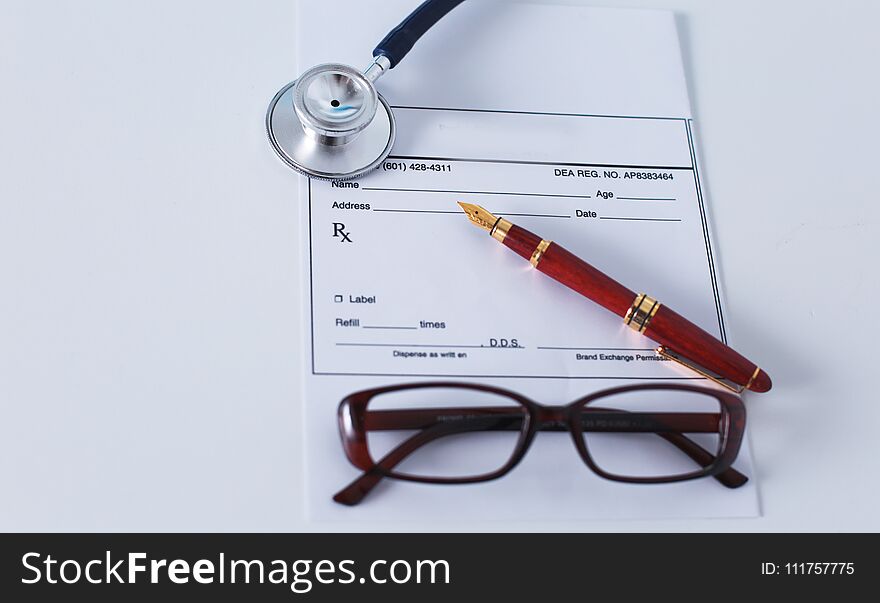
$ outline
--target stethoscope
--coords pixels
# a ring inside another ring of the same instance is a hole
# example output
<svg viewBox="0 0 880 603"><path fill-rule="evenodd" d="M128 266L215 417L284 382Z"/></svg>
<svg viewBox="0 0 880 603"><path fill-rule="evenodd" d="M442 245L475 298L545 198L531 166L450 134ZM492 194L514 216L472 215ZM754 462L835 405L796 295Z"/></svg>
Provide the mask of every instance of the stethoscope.
<svg viewBox="0 0 880 603"><path fill-rule="evenodd" d="M372 63L362 72L344 64L324 64L313 67L278 92L270 103L266 118L267 133L274 150L288 166L307 176L329 180L343 180L355 178L377 167L388 157L394 143L396 130L394 115L385 99L376 90L375 81L400 62L422 35L463 0L426 0L374 48Z"/></svg>

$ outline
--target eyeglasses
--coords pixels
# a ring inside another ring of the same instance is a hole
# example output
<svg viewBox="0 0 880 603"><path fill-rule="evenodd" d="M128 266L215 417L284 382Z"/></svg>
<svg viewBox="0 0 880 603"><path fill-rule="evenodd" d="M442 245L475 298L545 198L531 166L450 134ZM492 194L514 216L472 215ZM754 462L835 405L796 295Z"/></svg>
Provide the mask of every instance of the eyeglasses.
<svg viewBox="0 0 880 603"><path fill-rule="evenodd" d="M475 483L500 478L513 469L523 458L538 431L569 432L582 459L593 472L606 479L630 483L669 483L711 476L728 488L741 487L749 478L732 468L742 441L746 418L743 402L734 394L702 387L674 384L648 384L620 387L597 392L563 406L543 406L513 391L475 384L448 382L434 382L397 385L356 392L343 399L338 410L339 426L347 458L364 473L332 498L338 503L356 505L384 478L439 484Z"/></svg>

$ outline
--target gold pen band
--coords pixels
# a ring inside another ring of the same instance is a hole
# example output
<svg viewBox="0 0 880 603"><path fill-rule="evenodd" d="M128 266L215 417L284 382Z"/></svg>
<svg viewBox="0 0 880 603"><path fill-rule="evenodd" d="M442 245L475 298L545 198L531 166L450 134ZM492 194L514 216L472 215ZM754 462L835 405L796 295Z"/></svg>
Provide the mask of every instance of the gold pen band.
<svg viewBox="0 0 880 603"><path fill-rule="evenodd" d="M648 327L651 320L656 314L661 305L658 301L643 293L637 296L624 318L624 323L640 333L644 333Z"/></svg>
<svg viewBox="0 0 880 603"><path fill-rule="evenodd" d="M756 366L755 370L750 378L743 388L743 390L750 389L755 380L758 376L761 371L760 367Z"/></svg>
<svg viewBox="0 0 880 603"><path fill-rule="evenodd" d="M532 254L530 260L531 265L536 268L541 260L545 252L552 242L547 240L541 240Z"/></svg>
<svg viewBox="0 0 880 603"><path fill-rule="evenodd" d="M499 218L497 220L490 230L490 235L499 242L503 242L513 224L504 218Z"/></svg>

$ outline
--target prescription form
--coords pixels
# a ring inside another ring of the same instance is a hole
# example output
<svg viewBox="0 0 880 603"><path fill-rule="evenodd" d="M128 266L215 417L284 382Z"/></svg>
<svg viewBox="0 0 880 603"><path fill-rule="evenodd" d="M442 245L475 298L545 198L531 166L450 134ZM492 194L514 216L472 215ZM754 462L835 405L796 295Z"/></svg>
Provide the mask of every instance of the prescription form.
<svg viewBox="0 0 880 603"><path fill-rule="evenodd" d="M300 190L305 334L304 416L308 509L313 520L397 521L454 518L526 520L552 516L570 520L754 516L760 512L747 443L735 466L752 478L745 487L730 491L711 479L643 487L606 481L588 471L566 434L539 433L526 459L502 480L466 486L437 486L387 480L354 509L331 502L332 495L360 474L344 457L337 429L336 407L352 391L396 383L444 379L492 384L520 392L543 404L563 404L605 387L650 381L706 383L656 355L651 342L624 326L622 320L538 272L467 222L456 201L473 202L563 246L634 290L650 293L724 341L727 335L674 17L670 12L474 1L462 4L424 37L401 65L377 85L397 117L397 140L390 157L374 172L351 182L336 183L302 178ZM365 63L373 44L415 6L415 1L370 2L299 2L297 47L300 70L322 62ZM326 37L318 24L337 20L341 9L357 27L349 27L351 35Z"/></svg>

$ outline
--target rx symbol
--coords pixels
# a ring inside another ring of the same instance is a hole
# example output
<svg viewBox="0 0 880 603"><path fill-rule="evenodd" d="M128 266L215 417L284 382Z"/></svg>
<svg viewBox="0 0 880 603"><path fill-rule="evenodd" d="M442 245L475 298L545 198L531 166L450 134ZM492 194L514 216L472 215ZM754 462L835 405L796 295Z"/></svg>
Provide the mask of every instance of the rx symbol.
<svg viewBox="0 0 880 603"><path fill-rule="evenodd" d="M340 243L351 243L353 242L349 235L351 233L345 231L345 225L342 223L333 223L333 238L341 238Z"/></svg>

